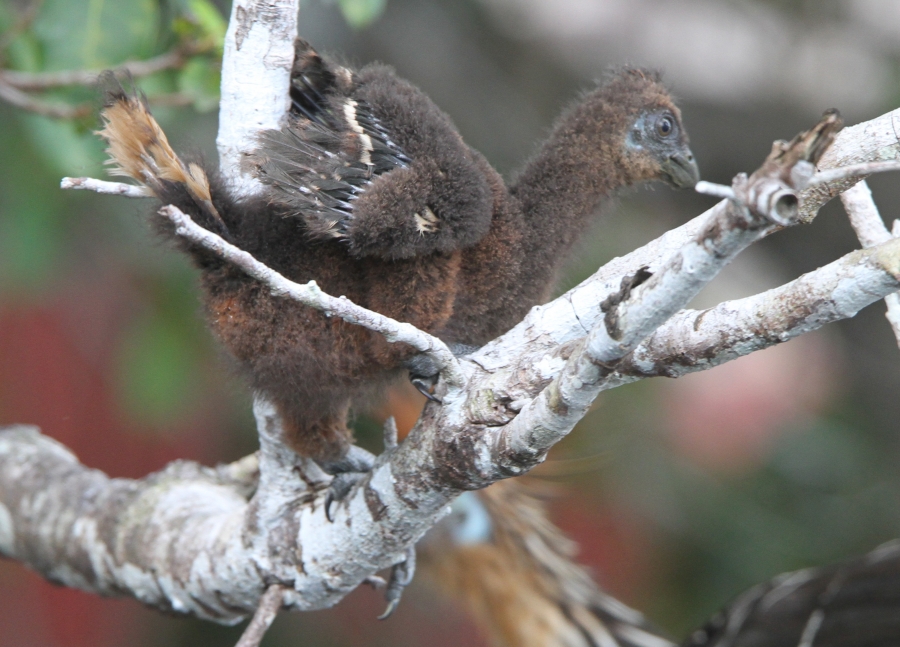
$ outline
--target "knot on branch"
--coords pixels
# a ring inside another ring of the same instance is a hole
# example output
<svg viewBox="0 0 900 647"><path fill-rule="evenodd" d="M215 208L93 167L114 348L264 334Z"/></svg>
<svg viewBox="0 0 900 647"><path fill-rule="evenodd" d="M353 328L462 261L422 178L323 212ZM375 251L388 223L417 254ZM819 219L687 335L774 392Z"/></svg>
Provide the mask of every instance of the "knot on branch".
<svg viewBox="0 0 900 647"><path fill-rule="evenodd" d="M629 298L633 289L647 281L652 275L647 266L643 266L634 273L622 278L619 290L611 294L599 304L604 314L604 322L607 332L612 339L617 340L621 339L621 332L619 325L618 305Z"/></svg>
<svg viewBox="0 0 900 647"><path fill-rule="evenodd" d="M797 223L800 203L798 193L807 187L815 174L815 166L834 141L835 136L844 125L837 109L825 112L821 120L810 130L800 133L789 142L779 140L774 142L771 152L760 168L748 178L738 176L733 187L736 201L741 207L748 210L753 224L773 224L783 227Z"/></svg>

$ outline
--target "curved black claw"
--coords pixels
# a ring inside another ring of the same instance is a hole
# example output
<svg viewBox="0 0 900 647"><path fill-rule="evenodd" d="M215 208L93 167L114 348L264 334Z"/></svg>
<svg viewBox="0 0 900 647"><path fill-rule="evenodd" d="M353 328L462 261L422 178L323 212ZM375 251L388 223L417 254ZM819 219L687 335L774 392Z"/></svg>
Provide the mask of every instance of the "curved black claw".
<svg viewBox="0 0 900 647"><path fill-rule="evenodd" d="M342 502L353 489L354 487L374 466L375 456L360 447L353 445L344 457L335 461L321 462L320 466L325 472L334 476L329 486L324 505L326 517L330 522L334 521L333 504Z"/></svg>
<svg viewBox="0 0 900 647"><path fill-rule="evenodd" d="M355 485L366 476L367 472L348 472L335 475L330 484L324 503L326 519L330 522L334 522L334 512L332 508L335 503L341 503L352 490Z"/></svg>
<svg viewBox="0 0 900 647"><path fill-rule="evenodd" d="M416 555L415 546L411 546L407 551L405 560L393 566L391 572L390 578L385 595L387 602L386 610L377 618L380 620L387 619L397 608L401 599L403 591L411 582L415 573L416 563Z"/></svg>
<svg viewBox="0 0 900 647"><path fill-rule="evenodd" d="M432 390L434 387L434 382L429 379L431 378L424 378L420 376L415 376L411 375L410 380L415 388L430 401L442 404L442 399L433 394Z"/></svg>
<svg viewBox="0 0 900 647"><path fill-rule="evenodd" d="M406 367L409 371L409 379L416 389L432 402L442 404L442 400L432 392L438 381L440 374L437 364L429 355L419 354L407 361ZM455 357L463 357L475 351L478 347L457 343L450 343L449 348Z"/></svg>

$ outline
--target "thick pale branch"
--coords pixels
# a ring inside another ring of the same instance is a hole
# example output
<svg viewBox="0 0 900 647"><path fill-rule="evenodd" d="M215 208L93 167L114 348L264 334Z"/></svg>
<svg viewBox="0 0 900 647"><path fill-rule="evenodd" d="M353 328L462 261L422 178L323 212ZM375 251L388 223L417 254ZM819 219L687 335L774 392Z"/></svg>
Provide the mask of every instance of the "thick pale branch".
<svg viewBox="0 0 900 647"><path fill-rule="evenodd" d="M867 183L863 180L843 193L841 199L855 232L864 248L870 247L889 240L892 236L886 227L873 199ZM894 293L884 297L887 307L886 316L893 330L895 336L900 346L900 294Z"/></svg>
<svg viewBox="0 0 900 647"><path fill-rule="evenodd" d="M82 466L66 448L29 427L15 427L0 431L0 553L21 560L54 582L106 595L127 594L160 609L225 622L236 622L254 610L264 587L253 559L248 559L242 541L247 501L233 485L222 481L215 471L181 461L140 481L111 478ZM197 597L197 590L217 591L217 596Z"/></svg>
<svg viewBox="0 0 900 647"><path fill-rule="evenodd" d="M264 130L279 128L286 116L290 105L289 90L291 69L293 62L299 0L234 0L224 46L218 140L221 176L229 179L237 193L255 194L261 186L258 180L243 167L244 156L257 148L257 136Z"/></svg>
<svg viewBox="0 0 900 647"><path fill-rule="evenodd" d="M869 249L853 252L834 262L807 274L785 285L748 298L725 302L706 310L685 310L676 314L619 364L609 387L652 376L676 377L710 368L756 351L778 344L836 321L852 317L861 309L900 288L900 240L893 239Z"/></svg>
<svg viewBox="0 0 900 647"><path fill-rule="evenodd" d="M604 314L581 344L573 348L560 373L535 399L528 403L500 435L501 454L511 471L530 468L583 417L599 392L606 388L618 362L690 300L738 253L775 226L795 224L798 214L797 190L806 185L819 151L826 150L840 124L834 115L827 115L812 129L789 143L776 143L766 161L749 179L742 175L736 178L732 188L735 198L717 206L694 239L683 245L652 275L644 268L622 281L619 291L610 295L599 305Z"/></svg>
<svg viewBox="0 0 900 647"><path fill-rule="evenodd" d="M796 159L782 167L771 157L750 180L739 176L734 187L736 199L717 206L696 238L679 249L649 279L640 273L622 282L619 293L609 297L602 305L605 316L567 360L561 372L506 428L501 439L505 454L515 456L515 461L526 468L542 458L552 446L568 433L585 414L600 391L606 387L618 362L690 300L737 254L765 234L768 229L797 215L796 197L791 186L785 184L782 178L790 175Z"/></svg>
<svg viewBox="0 0 900 647"><path fill-rule="evenodd" d="M0 429L0 554L23 562L54 582L104 595L128 595L159 609L229 624L237 623L259 609L261 596L274 584L282 586L282 603L285 609L310 610L332 606L375 572L403 560L409 546L447 512L447 504L459 491L418 488L410 478L423 463L415 449L405 445L391 454L400 466L395 480L388 457L379 461L372 473L337 509L335 524L326 520L322 504L324 482L316 483L308 461L298 459L290 470L288 449L263 447L258 483L250 499L243 461L235 469L241 476L235 481L232 468L209 469L186 461L175 462L162 471L139 480L113 479L80 464L67 449L28 426ZM256 411L263 437L273 439L282 435L275 409L258 401ZM272 458L282 452L283 465Z"/></svg>

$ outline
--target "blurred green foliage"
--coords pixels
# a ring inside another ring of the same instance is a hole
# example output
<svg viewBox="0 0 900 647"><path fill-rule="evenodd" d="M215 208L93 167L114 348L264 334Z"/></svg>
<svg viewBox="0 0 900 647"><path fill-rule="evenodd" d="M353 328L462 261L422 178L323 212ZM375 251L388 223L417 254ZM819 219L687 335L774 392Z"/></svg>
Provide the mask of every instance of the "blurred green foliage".
<svg viewBox="0 0 900 647"><path fill-rule="evenodd" d="M350 26L356 29L365 28L374 22L383 12L387 4L387 0L338 0L338 4L345 19Z"/></svg>
<svg viewBox="0 0 900 647"><path fill-rule="evenodd" d="M224 16L228 8L209 0L48 0L29 2L0 0L0 67L34 73L68 70L101 70L129 61L147 60L177 48L187 53L182 65L135 79L135 85L147 95L165 130L176 133L186 120L184 111L167 108L168 104L189 105L198 112L210 112L218 106L222 48L227 24ZM72 205L103 212L121 204L115 198L64 195L55 188L61 176L104 177L102 144L93 132L97 126L94 108L85 119L56 120L0 106L4 126L0 128L0 150L17 152L16 157L0 154L0 307L3 298L32 299L58 289L62 273L79 262L71 257L67 243L83 234L85 224L73 216ZM165 268L148 268L141 258L132 261L128 270L139 281L152 307L126 325L117 346L115 369L117 389L124 409L152 426L171 424L187 413L200 394L204 366L212 360L211 344L198 316L196 298L184 264L176 262ZM386 0L339 0L338 6L347 23L356 29L369 25L383 13ZM95 88L75 85L50 89L33 95L47 103L98 106Z"/></svg>
<svg viewBox="0 0 900 647"><path fill-rule="evenodd" d="M154 101L170 96L203 112L217 107L221 51L226 23L219 8L207 0L179 0L175 3L153 0L45 0L39 5L0 3L0 59L7 68L28 72L105 69L127 61L146 60L178 47L189 53L183 66L139 78L135 84ZM88 235L78 207L100 213L122 208L120 200L62 193L56 188L62 175L104 177L102 144L92 131L97 127L95 109L87 119L66 122L1 107L5 127L0 128L0 145L4 151L18 151L17 156L0 155L0 289L9 296L36 298L59 289L62 273L80 264L70 255L72 241ZM115 379L124 409L149 426L170 424L190 410L199 395L205 369L213 354L210 341L197 316L196 298L183 263L159 270L147 267L146 259L136 258L127 263L127 271L144 286L153 308L128 322L117 345ZM42 101L100 106L93 87L70 86L35 94ZM156 112L166 128L184 117L162 108Z"/></svg>
<svg viewBox="0 0 900 647"><path fill-rule="evenodd" d="M144 59L154 54L160 28L160 8L156 0L134 0L126 3L103 0L45 0L30 29L39 46L39 63L42 70L84 69L97 69L130 59Z"/></svg>

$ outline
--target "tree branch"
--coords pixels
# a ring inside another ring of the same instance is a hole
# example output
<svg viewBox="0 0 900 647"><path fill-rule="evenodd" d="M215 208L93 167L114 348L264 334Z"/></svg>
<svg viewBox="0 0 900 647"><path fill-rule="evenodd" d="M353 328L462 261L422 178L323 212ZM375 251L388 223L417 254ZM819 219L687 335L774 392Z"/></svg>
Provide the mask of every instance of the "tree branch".
<svg viewBox="0 0 900 647"><path fill-rule="evenodd" d="M371 471L334 510L334 524L326 520L322 503L328 478L314 463L289 450L274 406L259 399L254 406L260 440L259 457L214 470L181 461L141 480L113 479L80 465L70 451L31 428L16 427L0 432L0 553L22 561L56 582L107 595L130 595L158 608L232 624L258 611L261 627L276 606L303 611L331 606L379 570L403 561L410 546L448 511L448 504L461 493L531 469L576 424L599 391L687 364L699 371L753 349L757 338L774 343L854 312L900 287L900 243L893 241L853 254L775 291L699 313L679 310L739 251L774 229L810 219L832 192L856 181L844 179L798 193L802 156L782 145L752 177L735 180L734 199L608 266L562 297L531 312L524 322L463 361L454 360L441 342L416 329L320 292L314 283L297 286L196 225L171 206L163 209L182 235L222 255L279 293L409 344L445 363L443 406L429 404L408 439L380 455ZM225 49L219 144L222 172L241 194L255 192L259 181L243 172L242 155L254 149L259 131L279 126L288 108L288 86L296 22L296 3L288 0L235 1ZM843 132L818 166L823 169L897 157L896 112ZM119 185L104 188L131 195ZM754 328L762 321L773 333Z"/></svg>
<svg viewBox="0 0 900 647"><path fill-rule="evenodd" d="M855 232L864 248L868 248L891 239L891 233L887 229L875 204L866 181L863 180L843 193L841 199ZM885 297L887 308L886 316L893 330L895 336L900 346L900 294L895 293Z"/></svg>
<svg viewBox="0 0 900 647"><path fill-rule="evenodd" d="M23 91L36 91L75 85L90 86L95 84L103 70L70 70L50 72L24 72L12 70L1 70L0 80L8 85ZM138 78L169 69L176 69L184 65L189 56L203 50L192 46L180 45L172 50L161 55L140 61L129 61L117 66L110 68L116 75L127 75Z"/></svg>
<svg viewBox="0 0 900 647"><path fill-rule="evenodd" d="M260 600L259 607L235 647L258 647L271 624L274 620L283 603L284 591L280 585L273 584L266 591Z"/></svg>
<svg viewBox="0 0 900 647"><path fill-rule="evenodd" d="M153 197L153 194L147 188L137 185L118 182L113 182L83 177L79 178L63 177L60 183L60 189L85 190L93 191L102 194L119 195L132 198L142 198Z"/></svg>
<svg viewBox="0 0 900 647"><path fill-rule="evenodd" d="M219 123L217 142L221 175L230 179L236 192L244 194L253 194L261 188L261 184L242 164L245 155L257 149L257 135L264 130L280 128L289 110L290 71L293 63L299 0L234 0L224 46Z"/></svg>
<svg viewBox="0 0 900 647"><path fill-rule="evenodd" d="M18 108L47 117L59 119L73 119L89 115L93 109L91 105L85 104L74 106L46 102L32 97L6 82L4 76L0 74L0 98Z"/></svg>
<svg viewBox="0 0 900 647"><path fill-rule="evenodd" d="M639 346L633 353L617 366L617 375L611 382L611 387L647 377L661 376L676 377L711 368L745 355L784 342L833 322L852 317L862 308L893 292L900 272L900 240L892 239L880 245L851 253L832 263L802 276L786 285L741 300L727 301L707 310L686 310L679 312Z"/></svg>

